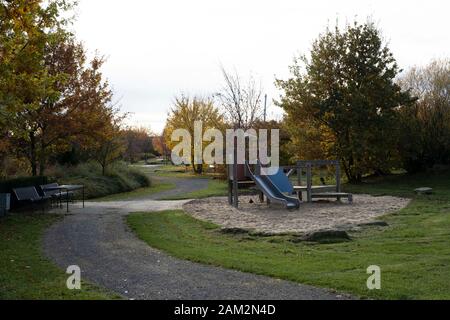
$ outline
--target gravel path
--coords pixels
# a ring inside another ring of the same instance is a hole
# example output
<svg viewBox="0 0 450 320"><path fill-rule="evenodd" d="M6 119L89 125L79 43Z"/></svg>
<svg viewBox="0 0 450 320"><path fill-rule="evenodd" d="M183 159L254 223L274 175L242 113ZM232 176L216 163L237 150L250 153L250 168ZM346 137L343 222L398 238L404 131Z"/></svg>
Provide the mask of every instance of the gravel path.
<svg viewBox="0 0 450 320"><path fill-rule="evenodd" d="M65 270L70 265L78 265L81 269L83 278L113 291L127 298L134 299L158 299L162 300L175 299L208 300L213 299L309 299L344 299L349 298L326 290L275 279L179 260L152 248L137 238L129 229L124 220L128 212L143 211L156 211L170 209L181 209L185 201L158 201L146 200L141 201L89 203L87 209L73 208L72 214L50 228L46 233L43 243L45 255Z"/></svg>
<svg viewBox="0 0 450 320"><path fill-rule="evenodd" d="M169 183L175 185L175 188L157 193L133 198L133 200L158 200L170 198L176 196L183 194L187 194L192 192L202 190L208 188L209 183L210 179L200 178L181 178L175 177L159 176L155 175L156 171L163 166L157 165L150 165L148 166L139 166L145 168L150 168L153 172L149 174L151 178L163 183Z"/></svg>
<svg viewBox="0 0 450 320"><path fill-rule="evenodd" d="M185 179L187 178L163 177L157 177L158 180L164 183L170 183L175 185L175 188L170 190L164 191L158 193L143 197L135 199L135 200L139 200L150 199L156 200L168 198L178 195L192 193L190 192L201 190L208 188L209 179L195 178L191 178Z"/></svg>

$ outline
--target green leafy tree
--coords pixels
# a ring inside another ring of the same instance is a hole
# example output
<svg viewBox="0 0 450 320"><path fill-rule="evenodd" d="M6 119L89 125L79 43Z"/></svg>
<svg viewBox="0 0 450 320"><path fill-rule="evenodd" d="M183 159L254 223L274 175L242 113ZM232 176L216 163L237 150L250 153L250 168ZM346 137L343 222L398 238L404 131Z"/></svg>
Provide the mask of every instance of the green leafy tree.
<svg viewBox="0 0 450 320"><path fill-rule="evenodd" d="M303 56L295 60L294 65L290 68L292 76L289 80L277 80L277 85L285 92L278 103L287 113L287 123L290 133L297 141L297 154L301 157L307 155L322 155L327 158L340 158L349 181L359 182L364 174L376 172L381 173L389 171L398 159L396 148L398 139L398 122L397 109L401 106L409 106L412 102L410 95L402 90L394 81L400 70L391 52L383 42L379 30L371 23L360 24L348 25L342 32L337 26L334 30L328 29L313 43L310 57ZM311 144L305 143L311 136L316 143Z"/></svg>
<svg viewBox="0 0 450 320"><path fill-rule="evenodd" d="M104 130L109 124L110 118L108 114L114 111L111 104L112 93L100 70L104 60L96 56L88 65L86 61L84 49L81 44L75 43L73 39L68 38L54 46L48 46L46 53L44 67L47 73L60 79L48 87L41 101L32 108L26 108L15 113L10 129L14 133L13 144L14 149L19 155L24 156L29 160L33 176L38 173L43 176L49 157L53 154L65 151L71 147L73 143L80 143L86 148L92 141L96 131Z"/></svg>
<svg viewBox="0 0 450 320"><path fill-rule="evenodd" d="M91 61L87 61L84 48L67 29L70 20L63 18L73 6L74 2L61 0L45 1L0 1L0 14L2 18L0 25L0 37L2 41L0 45L0 103L4 125L1 129L10 137L10 148L17 156L26 158L30 164L31 173L43 175L51 156L68 150L75 144L87 149L96 143L95 134L111 125L110 114L116 112L111 104L112 94L108 82L104 80L101 71L104 60L100 57L94 57Z"/></svg>
<svg viewBox="0 0 450 320"><path fill-rule="evenodd" d="M0 0L0 126L6 126L16 112L28 109L37 108L44 96L48 94L52 84L58 81L58 77L48 74L46 69L42 67L47 46L57 43L67 34L64 30L64 26L68 23L67 19L61 17L61 13L70 9L73 5L72 1L56 0L32 0L28 1L10 0Z"/></svg>
<svg viewBox="0 0 450 320"><path fill-rule="evenodd" d="M91 144L90 142L88 151L93 159L102 167L102 175L106 175L110 166L119 160L122 159L127 148L127 144L122 132L121 128L123 121L127 116L127 114L121 115L118 109L106 109L108 112L103 113L103 117L107 118L107 125L102 128L102 130L98 130L93 133L93 140Z"/></svg>
<svg viewBox="0 0 450 320"><path fill-rule="evenodd" d="M40 108L45 102L58 100L59 93L55 86L63 80L63 75L59 73L52 73L45 67L49 49L62 41L70 35L64 30L68 20L62 17L62 13L72 8L74 2L61 0L44 1L40 0L23 1L13 0L0 0L0 132L5 132L16 141L20 141L16 146L22 147L26 138L33 147L32 150L27 156L33 168L32 173L36 175L38 157L36 135L30 133L30 129L34 125L28 121L29 117L23 118L17 116L21 115L30 115ZM20 126L27 130L19 130Z"/></svg>

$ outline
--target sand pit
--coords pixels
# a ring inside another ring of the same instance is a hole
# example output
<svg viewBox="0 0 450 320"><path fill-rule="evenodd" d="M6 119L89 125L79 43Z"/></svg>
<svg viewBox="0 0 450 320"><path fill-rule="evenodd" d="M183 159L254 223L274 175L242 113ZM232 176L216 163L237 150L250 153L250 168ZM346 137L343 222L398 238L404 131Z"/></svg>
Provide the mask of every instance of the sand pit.
<svg viewBox="0 0 450 320"><path fill-rule="evenodd" d="M260 203L257 196L240 196L240 208L236 209L228 204L227 198L211 198L193 201L184 205L183 209L189 214L198 219L211 222L226 228L237 228L272 234L295 233L306 233L324 230L349 229L353 226L373 222L379 217L399 210L407 206L411 200L389 196L375 197L367 195L355 195L353 204L334 202L336 201L308 203L302 204L299 210L289 211L282 206ZM250 203L251 199L255 203Z"/></svg>

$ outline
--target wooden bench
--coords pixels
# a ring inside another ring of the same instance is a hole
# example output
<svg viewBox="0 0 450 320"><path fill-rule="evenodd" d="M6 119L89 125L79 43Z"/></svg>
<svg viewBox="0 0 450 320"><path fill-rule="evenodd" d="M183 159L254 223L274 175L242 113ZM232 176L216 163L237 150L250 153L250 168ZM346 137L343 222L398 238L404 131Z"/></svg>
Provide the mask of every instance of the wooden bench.
<svg viewBox="0 0 450 320"><path fill-rule="evenodd" d="M311 188L312 192L318 191L329 190L335 190L336 188L336 186L334 185L324 185L320 186L312 186ZM296 191L300 191L304 192L308 191L308 187L306 186L294 186L294 190Z"/></svg>
<svg viewBox="0 0 450 320"><path fill-rule="evenodd" d="M43 204L43 210L45 213L45 203L46 201L51 199L51 196L44 195L44 196L39 195L35 187L24 187L26 188L21 188L13 189L13 192L19 202L30 202L33 206L35 203L39 203L42 202Z"/></svg>
<svg viewBox="0 0 450 320"><path fill-rule="evenodd" d="M324 199L331 198L335 198L339 200L342 198L347 198L349 203L352 204L353 202L353 195L348 193L336 192L327 192L325 193L314 193L311 195L313 199L314 198Z"/></svg>
<svg viewBox="0 0 450 320"><path fill-rule="evenodd" d="M318 198L326 199L327 198L335 198L339 200L342 198L348 198L349 203L353 203L353 195L348 193L338 192L334 191L337 186L329 185L324 185L322 186L312 186L310 195L311 199ZM294 186L294 190L298 195L300 200L303 200L303 192L308 192L308 186Z"/></svg>

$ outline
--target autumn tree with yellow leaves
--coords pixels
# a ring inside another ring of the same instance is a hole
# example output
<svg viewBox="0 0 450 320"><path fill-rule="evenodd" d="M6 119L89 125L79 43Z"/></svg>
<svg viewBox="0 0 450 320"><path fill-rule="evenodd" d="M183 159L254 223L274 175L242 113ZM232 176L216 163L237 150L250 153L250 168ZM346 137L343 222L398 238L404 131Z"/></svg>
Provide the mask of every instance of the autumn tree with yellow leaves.
<svg viewBox="0 0 450 320"><path fill-rule="evenodd" d="M223 131L225 130L225 125L223 117L218 108L214 106L212 99L195 97L193 98L183 95L176 98L174 105L171 109L168 116L166 127L164 131L164 138L170 150L179 142L172 141L172 133L178 129L186 129L193 138L195 133L194 126L196 121L201 121L203 126L202 129L202 136L209 129L217 129ZM198 164L194 164L194 146L192 143L191 162L192 166L195 173L200 174L203 172L203 165ZM208 142L203 142L205 146Z"/></svg>

